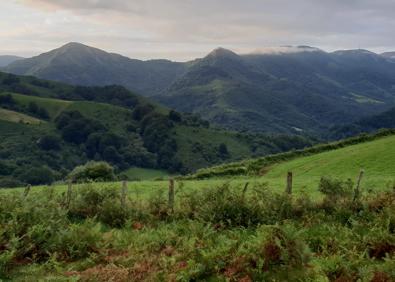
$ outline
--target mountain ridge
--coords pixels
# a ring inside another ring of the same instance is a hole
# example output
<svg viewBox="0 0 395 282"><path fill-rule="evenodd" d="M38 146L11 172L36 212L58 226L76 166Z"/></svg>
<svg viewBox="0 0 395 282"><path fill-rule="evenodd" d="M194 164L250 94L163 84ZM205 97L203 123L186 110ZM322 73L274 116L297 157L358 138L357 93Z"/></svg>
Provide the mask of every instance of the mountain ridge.
<svg viewBox="0 0 395 282"><path fill-rule="evenodd" d="M119 84L145 96L151 97L157 101L180 111L198 114L217 125L234 130L263 131L269 132L292 133L299 131L320 133L335 125L342 124L384 111L395 105L395 62L384 56L363 49L341 50L329 53L314 47L307 46L283 47L284 52L239 54L221 47L215 49L203 58L184 63L159 60L143 61L132 59L78 43L72 42L59 48L30 59L17 61L4 69L15 74L27 74L72 84L97 85ZM33 62L38 59L42 65Z"/></svg>
<svg viewBox="0 0 395 282"><path fill-rule="evenodd" d="M18 60L24 59L23 57L12 55L0 55L0 67L5 67L10 64Z"/></svg>

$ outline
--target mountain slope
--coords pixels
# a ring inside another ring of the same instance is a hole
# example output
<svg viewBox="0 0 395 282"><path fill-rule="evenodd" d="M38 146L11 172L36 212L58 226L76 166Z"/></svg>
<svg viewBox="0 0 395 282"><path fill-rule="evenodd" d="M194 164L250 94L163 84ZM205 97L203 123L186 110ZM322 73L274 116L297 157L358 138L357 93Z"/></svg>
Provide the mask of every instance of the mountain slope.
<svg viewBox="0 0 395 282"><path fill-rule="evenodd" d="M30 59L20 60L8 66L6 71L21 74L27 74L74 84L91 85L119 84L183 112L196 113L215 124L228 129L288 133L304 133L324 135L330 127L355 121L387 110L395 105L395 61L387 59L388 54L380 55L364 50L345 50L328 53L313 47L304 46L284 48L279 52L239 55L229 50L218 48L203 58L184 63L178 63L162 60L144 61L134 60L76 43L70 43L60 48Z"/></svg>
<svg viewBox="0 0 395 282"><path fill-rule="evenodd" d="M255 54L239 56L229 51L213 52L206 57L193 63L184 75L177 79L164 95L157 97L158 101L182 111L198 113L213 122L234 129L243 128L249 130L287 132L308 131L319 132L332 125L356 119L388 109L395 102L395 64L389 62L378 55L359 50L337 52L329 54L314 48L313 50L278 54Z"/></svg>
<svg viewBox="0 0 395 282"><path fill-rule="evenodd" d="M395 52L384 52L386 53L382 53L381 56L391 59L395 59Z"/></svg>
<svg viewBox="0 0 395 282"><path fill-rule="evenodd" d="M24 58L16 56L8 55L0 55L0 67L4 67L18 60L24 59Z"/></svg>
<svg viewBox="0 0 395 282"><path fill-rule="evenodd" d="M110 53L78 43L71 42L59 48L35 57L15 62L6 67L5 71L21 75L33 75L41 78L63 82L71 84L91 86L102 86L114 84L122 85L132 90L149 96L158 93L172 82L176 76L183 72L184 68L182 64L164 60L157 60L145 61L135 60L116 54Z"/></svg>
<svg viewBox="0 0 395 282"><path fill-rule="evenodd" d="M395 165L393 161L395 157L395 130L377 133L376 135L371 135L356 137L333 143L319 145L303 150L264 157L256 159L251 159L235 163L201 170L190 178L206 178L215 177L221 175L229 176L240 175L259 175L258 181L267 182L270 188L274 188L284 192L287 173L293 171L293 184L295 193L299 193L302 191L318 194L317 188L321 177L333 177L345 180L349 178L355 181L362 168L365 172L361 187L363 191L378 189L383 189L383 187L390 187L394 180L394 175Z"/></svg>
<svg viewBox="0 0 395 282"><path fill-rule="evenodd" d="M34 169L48 166L53 172L56 179L61 178L75 166L91 160L104 160L115 166L119 172L135 167L167 170L172 172L183 173L193 171L199 168L239 159L308 146L312 143L305 138L297 137L253 135L243 134L210 128L208 123L192 115L181 114L150 102L145 98L140 97L119 86L95 87L77 87L33 78L0 73L0 187L2 179L7 181L22 179L21 175Z"/></svg>
<svg viewBox="0 0 395 282"><path fill-rule="evenodd" d="M395 108L391 108L391 109L382 113L365 118L362 119L350 124L335 127L331 128L329 135L331 139L339 139L348 137L356 135L365 132L371 132L376 131L380 129L386 129L395 128Z"/></svg>

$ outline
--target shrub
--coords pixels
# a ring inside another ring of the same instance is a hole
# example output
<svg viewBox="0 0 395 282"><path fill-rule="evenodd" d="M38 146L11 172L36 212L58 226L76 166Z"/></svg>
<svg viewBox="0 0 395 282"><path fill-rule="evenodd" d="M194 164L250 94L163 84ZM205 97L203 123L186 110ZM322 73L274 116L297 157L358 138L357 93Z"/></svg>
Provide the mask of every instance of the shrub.
<svg viewBox="0 0 395 282"><path fill-rule="evenodd" d="M345 181L328 177L322 177L320 180L319 187L319 191L329 198L331 200L336 200L342 197L347 197L352 195L353 193L353 182L349 179Z"/></svg>
<svg viewBox="0 0 395 282"><path fill-rule="evenodd" d="M95 189L91 186L83 186L78 192L77 196L73 200L70 208L69 209L69 214L71 217L86 218L93 218L95 217L102 222L113 227L121 227L125 223L129 216L129 212L131 209L122 208L120 204L120 193L115 189Z"/></svg>
<svg viewBox="0 0 395 282"><path fill-rule="evenodd" d="M39 139L38 144L39 147L44 150L59 150L60 148L61 139L57 136L53 135L45 135Z"/></svg>
<svg viewBox="0 0 395 282"><path fill-rule="evenodd" d="M0 188L11 188L20 187L26 184L18 180L11 177L3 177L5 178L0 178Z"/></svg>
<svg viewBox="0 0 395 282"><path fill-rule="evenodd" d="M53 171L47 167L43 166L45 167L34 167L26 169L26 170L20 174L18 178L22 182L27 183L32 185L51 184L55 179L55 175Z"/></svg>
<svg viewBox="0 0 395 282"><path fill-rule="evenodd" d="M75 182L79 182L79 183L83 182L94 181L110 181L115 180L114 168L106 162L99 162L91 161L82 166L78 166L69 174L68 178Z"/></svg>
<svg viewBox="0 0 395 282"><path fill-rule="evenodd" d="M212 189L208 189L198 194L195 193L187 196L183 199L184 203L184 212L201 220L225 226L246 226L255 225L262 221L262 211L258 202L247 200L242 193L232 191L228 184Z"/></svg>

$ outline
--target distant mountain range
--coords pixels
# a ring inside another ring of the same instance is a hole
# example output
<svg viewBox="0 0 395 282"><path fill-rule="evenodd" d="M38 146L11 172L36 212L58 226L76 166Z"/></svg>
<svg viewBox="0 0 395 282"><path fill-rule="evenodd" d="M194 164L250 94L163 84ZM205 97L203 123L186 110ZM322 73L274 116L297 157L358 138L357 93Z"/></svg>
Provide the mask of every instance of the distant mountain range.
<svg viewBox="0 0 395 282"><path fill-rule="evenodd" d="M362 118L383 112L395 105L395 61L390 53L378 54L363 50L347 50L328 53L316 48L305 46L281 48L279 51L239 55L229 50L218 48L203 58L184 63L161 60L139 61L76 43L69 43L62 47L29 59L19 60L7 66L4 70L11 73L27 75L74 84L97 85L119 84L180 111L196 113L214 123L228 128L240 130L292 133L301 132L320 133L335 125L351 123Z"/></svg>
<svg viewBox="0 0 395 282"><path fill-rule="evenodd" d="M22 59L24 58L16 56L10 55L0 55L0 67L4 67L18 60Z"/></svg>
<svg viewBox="0 0 395 282"><path fill-rule="evenodd" d="M390 59L394 59L395 61L395 52L386 52L384 53L383 53L380 55Z"/></svg>

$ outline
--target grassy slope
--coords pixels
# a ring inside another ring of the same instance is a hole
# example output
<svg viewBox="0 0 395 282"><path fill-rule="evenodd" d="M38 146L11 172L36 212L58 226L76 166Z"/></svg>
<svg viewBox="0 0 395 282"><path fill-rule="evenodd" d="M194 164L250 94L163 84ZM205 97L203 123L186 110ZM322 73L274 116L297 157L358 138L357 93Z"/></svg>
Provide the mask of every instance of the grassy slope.
<svg viewBox="0 0 395 282"><path fill-rule="evenodd" d="M395 158L395 151L392 149L395 145L395 136L388 136L373 141L367 142L309 156L297 158L293 160L281 162L271 166L263 176L238 176L231 178L227 177L202 180L183 180L177 181L176 188L182 187L183 190L190 191L197 189L206 189L226 183L230 183L232 187L241 191L245 183L249 182L251 187L257 187L264 183L268 184L269 189L281 192L285 189L286 173L291 170L294 174L294 193L299 195L301 191L305 191L314 197L320 197L320 193L317 190L319 182L321 176L330 176L344 179L349 178L355 181L361 167L366 171L361 185L363 192L382 190L393 186L388 185L394 183L395 179L395 165L393 161ZM129 183L129 190L132 195L145 198L159 191L167 193L168 181L155 181L149 180L158 177L163 177L167 176L156 171L136 171L136 169L132 169L127 173L141 173L141 179L147 181L133 182ZM113 183L109 184L94 184L98 187L106 186L121 187L121 183ZM65 191L66 186L61 185L56 187L59 191ZM34 189L40 190L40 186Z"/></svg>
<svg viewBox="0 0 395 282"><path fill-rule="evenodd" d="M4 95L11 94L17 103L21 105L26 106L31 102L35 102L38 106L46 109L49 115L52 120L63 111L71 104L74 102L56 99L44 98L32 96L23 95L14 93L4 92L5 93L0 93L0 95Z"/></svg>
<svg viewBox="0 0 395 282"><path fill-rule="evenodd" d="M193 145L197 143L203 144L206 150L212 150L219 147L218 146L222 143L226 145L228 149L230 157L235 160L239 159L240 157L250 155L250 149L249 144L236 136L236 133L203 128L198 129L184 126L178 126L176 129L176 134L175 138L179 141L179 149L177 155L180 159L185 159L190 161L195 170L200 167L205 167L208 163L201 154L201 152L194 150Z"/></svg>
<svg viewBox="0 0 395 282"><path fill-rule="evenodd" d="M363 189L380 189L395 181L395 164L393 161L395 158L395 150L393 150L395 143L395 136L389 136L380 139L335 150L299 158L271 166L263 178L274 186L280 187L285 185L285 176L289 170L294 173L294 187L298 190L305 186L312 191L317 185L321 176L331 176L345 179L350 178L355 181L360 169L365 169L365 174L362 185Z"/></svg>
<svg viewBox="0 0 395 282"><path fill-rule="evenodd" d="M17 123L32 124L36 125L39 124L44 121L41 120L30 116L28 115L13 111L5 109L0 108L0 119L6 121Z"/></svg>
<svg viewBox="0 0 395 282"><path fill-rule="evenodd" d="M122 174L127 175L130 179L143 180L153 180L155 179L168 177L169 175L166 171L154 169L142 168L134 167L122 172Z"/></svg>

